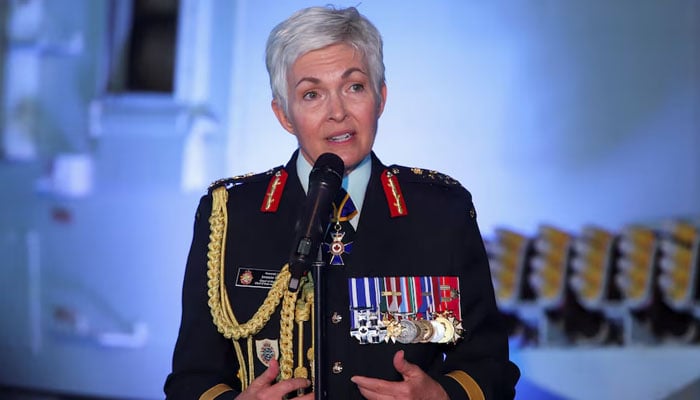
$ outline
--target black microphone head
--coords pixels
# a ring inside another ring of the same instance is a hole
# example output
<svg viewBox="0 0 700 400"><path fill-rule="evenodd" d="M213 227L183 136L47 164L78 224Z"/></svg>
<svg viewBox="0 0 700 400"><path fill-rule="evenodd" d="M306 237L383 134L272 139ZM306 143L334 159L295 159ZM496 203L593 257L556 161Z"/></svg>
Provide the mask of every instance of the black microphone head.
<svg viewBox="0 0 700 400"><path fill-rule="evenodd" d="M323 176L323 180L328 179L334 180L337 178L339 186L344 174L344 162L340 157L332 153L322 153L317 159L310 174L311 180L313 180L313 177L319 175Z"/></svg>
<svg viewBox="0 0 700 400"><path fill-rule="evenodd" d="M344 170L344 163L340 157L331 153L323 153L316 161L309 176L309 182L306 201L304 203L300 217L297 221L295 238L289 262L291 274L289 290L294 291L298 289L300 279L320 253L320 247L324 233L329 223L332 210L332 202L341 187Z"/></svg>

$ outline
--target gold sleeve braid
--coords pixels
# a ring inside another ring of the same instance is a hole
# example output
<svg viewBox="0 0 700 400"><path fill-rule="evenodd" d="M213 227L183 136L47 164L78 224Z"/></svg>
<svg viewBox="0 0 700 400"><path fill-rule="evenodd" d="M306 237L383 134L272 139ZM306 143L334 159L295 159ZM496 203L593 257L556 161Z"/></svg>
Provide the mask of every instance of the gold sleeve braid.
<svg viewBox="0 0 700 400"><path fill-rule="evenodd" d="M218 384L213 387L209 389L199 397L199 400L212 400L222 394L226 392L232 391L232 388L224 384Z"/></svg>
<svg viewBox="0 0 700 400"><path fill-rule="evenodd" d="M484 400L485 397L483 392L476 381L469 375L465 372L460 370L456 370L451 372L445 375L457 381L466 393L471 400Z"/></svg>
<svg viewBox="0 0 700 400"><path fill-rule="evenodd" d="M285 265L277 276L266 298L263 303L250 320L242 324L238 322L231 307L226 288L224 272L225 268L225 252L228 217L227 210L228 192L226 187L221 186L212 191L213 200L211 215L209 219L210 229L207 270L209 305L214 322L219 332L233 341L239 365L239 377L244 391L254 378L252 354L252 337L260 331L266 324L284 296L286 301L291 301L291 316L288 321L283 311L281 326L285 327L285 319L291 327L293 319L293 311L297 293L291 293L286 290L290 279L289 267ZM281 362L285 362L285 352L289 352L289 363L293 363L293 355L291 355L291 330L285 331L281 332L282 356ZM248 339L248 369L246 365L238 340L243 338ZM289 347L285 349L285 337L289 335Z"/></svg>

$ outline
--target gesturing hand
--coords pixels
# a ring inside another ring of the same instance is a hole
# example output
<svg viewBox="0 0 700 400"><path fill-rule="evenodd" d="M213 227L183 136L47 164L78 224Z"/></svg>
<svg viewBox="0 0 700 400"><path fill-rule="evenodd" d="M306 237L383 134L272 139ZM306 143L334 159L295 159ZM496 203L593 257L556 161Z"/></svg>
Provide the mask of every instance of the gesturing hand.
<svg viewBox="0 0 700 400"><path fill-rule="evenodd" d="M277 360L272 359L268 368L260 376L253 380L249 387L236 398L238 400L280 400L284 395L297 390L308 387L310 383L307 379L299 378L293 378L275 383L275 379L279 373L279 365ZM312 400L314 396L312 392L297 399L301 400Z"/></svg>
<svg viewBox="0 0 700 400"><path fill-rule="evenodd" d="M360 376L355 376L350 379L355 383L364 397L370 400L401 399L404 400L449 400L449 397L440 384L425 373L420 367L405 360L403 349L394 355L393 362L394 368L403 376L403 381L396 382Z"/></svg>

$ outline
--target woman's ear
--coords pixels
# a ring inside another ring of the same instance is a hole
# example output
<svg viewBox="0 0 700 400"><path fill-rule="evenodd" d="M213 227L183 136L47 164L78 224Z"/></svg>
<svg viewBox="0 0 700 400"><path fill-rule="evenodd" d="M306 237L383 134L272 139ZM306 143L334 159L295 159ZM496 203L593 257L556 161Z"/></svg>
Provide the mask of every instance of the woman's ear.
<svg viewBox="0 0 700 400"><path fill-rule="evenodd" d="M292 134L296 133L294 131L293 125L287 116L283 108L276 99L273 99L271 103L271 107L281 126L290 133Z"/></svg>
<svg viewBox="0 0 700 400"><path fill-rule="evenodd" d="M381 89L380 87L380 92L381 98L379 99L378 106L378 114L377 112L378 117L382 115L386 102L387 96L387 88L385 83L383 83Z"/></svg>

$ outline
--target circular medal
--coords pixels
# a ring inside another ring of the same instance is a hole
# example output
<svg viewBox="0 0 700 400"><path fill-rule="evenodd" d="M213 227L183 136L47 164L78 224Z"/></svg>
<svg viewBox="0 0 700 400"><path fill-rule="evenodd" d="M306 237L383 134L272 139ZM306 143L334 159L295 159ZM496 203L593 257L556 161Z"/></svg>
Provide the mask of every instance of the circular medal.
<svg viewBox="0 0 700 400"><path fill-rule="evenodd" d="M344 252L344 244L341 242L333 242L330 247L330 251L332 255L342 255Z"/></svg>
<svg viewBox="0 0 700 400"><path fill-rule="evenodd" d="M437 316L435 320L443 325L445 329L444 337L437 343L447 343L453 341L455 333L454 330L454 325L446 318L441 316Z"/></svg>
<svg viewBox="0 0 700 400"><path fill-rule="evenodd" d="M435 343L439 343L443 338L445 334L445 326L441 323L437 321L433 320L430 321L430 322L433 328L433 334L431 338L430 337L430 342Z"/></svg>
<svg viewBox="0 0 700 400"><path fill-rule="evenodd" d="M396 339L401 343L406 344L412 343L416 337L418 333L418 329L414 321L404 319L400 321L401 332Z"/></svg>
<svg viewBox="0 0 700 400"><path fill-rule="evenodd" d="M429 321L422 319L414 321L419 330L418 334L414 340L414 343L418 342L425 343L429 342L433 334L434 329Z"/></svg>

